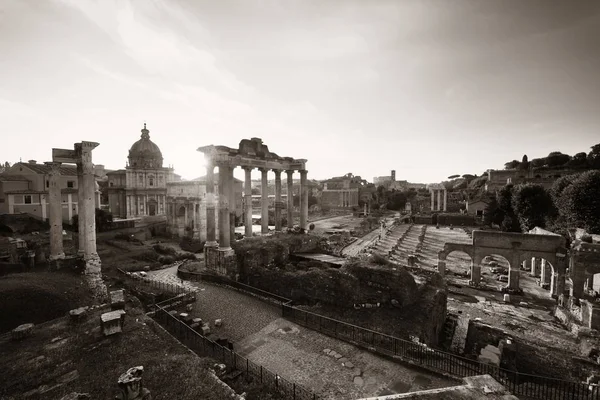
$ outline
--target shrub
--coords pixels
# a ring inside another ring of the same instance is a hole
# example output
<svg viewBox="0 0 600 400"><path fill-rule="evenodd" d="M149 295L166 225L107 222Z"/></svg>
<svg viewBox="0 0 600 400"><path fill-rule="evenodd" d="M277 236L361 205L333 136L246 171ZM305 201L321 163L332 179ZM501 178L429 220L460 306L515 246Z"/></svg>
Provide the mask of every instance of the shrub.
<svg viewBox="0 0 600 400"><path fill-rule="evenodd" d="M182 253L175 256L174 257L176 261L191 260L197 260L197 259L194 253L188 252L184 252L186 253Z"/></svg>
<svg viewBox="0 0 600 400"><path fill-rule="evenodd" d="M381 255L379 254L374 254L371 258L370 260L373 264L380 265L384 266L390 264L390 261Z"/></svg>
<svg viewBox="0 0 600 400"><path fill-rule="evenodd" d="M164 255L158 257L158 263L159 261L162 265L171 264L174 262L175 262L175 257L170 255Z"/></svg>
<svg viewBox="0 0 600 400"><path fill-rule="evenodd" d="M205 242L202 241L198 239L193 239L188 237L184 237L180 242L180 247L182 250L194 253L201 253L203 250Z"/></svg>
<svg viewBox="0 0 600 400"><path fill-rule="evenodd" d="M158 253L164 255L176 255L177 253L178 252L174 249L170 247L159 244L155 244L154 246L153 244L153 249Z"/></svg>

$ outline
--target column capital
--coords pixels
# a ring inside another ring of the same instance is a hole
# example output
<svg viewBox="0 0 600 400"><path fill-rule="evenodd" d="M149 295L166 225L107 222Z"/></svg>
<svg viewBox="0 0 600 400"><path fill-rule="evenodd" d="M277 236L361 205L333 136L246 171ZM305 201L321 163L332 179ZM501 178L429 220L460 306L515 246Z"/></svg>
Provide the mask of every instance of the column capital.
<svg viewBox="0 0 600 400"><path fill-rule="evenodd" d="M51 173L56 173L60 174L60 170L59 169L62 164L61 162L57 162L51 161L53 162L44 162L45 165L50 167L51 169Z"/></svg>
<svg viewBox="0 0 600 400"><path fill-rule="evenodd" d="M268 168L262 167L257 169L263 173L269 173L267 172L271 169Z"/></svg>
<svg viewBox="0 0 600 400"><path fill-rule="evenodd" d="M308 172L309 171L305 169L303 170L299 170L297 171L301 174L307 174Z"/></svg>
<svg viewBox="0 0 600 400"><path fill-rule="evenodd" d="M246 166L242 166L241 168L245 171L251 171L256 167Z"/></svg>
<svg viewBox="0 0 600 400"><path fill-rule="evenodd" d="M284 171L289 175L293 175L295 171L296 170L291 169L293 170L288 170L290 169Z"/></svg>
<svg viewBox="0 0 600 400"><path fill-rule="evenodd" d="M275 174L279 176L283 170L281 169L271 169Z"/></svg>

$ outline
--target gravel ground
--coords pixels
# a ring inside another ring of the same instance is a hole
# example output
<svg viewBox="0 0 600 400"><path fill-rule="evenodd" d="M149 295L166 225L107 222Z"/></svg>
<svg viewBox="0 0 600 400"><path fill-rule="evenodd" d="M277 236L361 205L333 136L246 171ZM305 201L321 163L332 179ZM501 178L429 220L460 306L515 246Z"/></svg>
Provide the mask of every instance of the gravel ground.
<svg viewBox="0 0 600 400"><path fill-rule="evenodd" d="M202 282L203 283L189 282L200 289L192 314L210 323L212 334L221 338L226 338L234 342L240 341L248 336L256 333L281 316L281 311L279 307L248 295L243 294L235 290ZM214 319L222 319L224 324L220 327L214 327Z"/></svg>

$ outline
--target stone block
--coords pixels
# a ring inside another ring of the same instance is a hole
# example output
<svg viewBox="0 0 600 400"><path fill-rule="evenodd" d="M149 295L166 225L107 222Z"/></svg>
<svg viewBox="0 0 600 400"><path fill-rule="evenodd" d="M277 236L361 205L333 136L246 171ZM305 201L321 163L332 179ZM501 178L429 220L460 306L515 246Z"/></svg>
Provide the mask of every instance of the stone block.
<svg viewBox="0 0 600 400"><path fill-rule="evenodd" d="M23 324L19 326L11 331L11 338L14 340L19 340L23 339L32 335L33 331L34 324L30 323L26 324Z"/></svg>
<svg viewBox="0 0 600 400"><path fill-rule="evenodd" d="M74 309L69 311L69 315L72 321L77 322L84 320L87 315L87 310L88 312L89 307L85 306L87 307L82 307Z"/></svg>
<svg viewBox="0 0 600 400"><path fill-rule="evenodd" d="M192 323L196 323L200 325L202 325L203 322L201 318L193 318L192 321Z"/></svg>
<svg viewBox="0 0 600 400"><path fill-rule="evenodd" d="M185 308L186 308L186 311L191 312L193 309L193 304L187 304Z"/></svg>
<svg viewBox="0 0 600 400"><path fill-rule="evenodd" d="M188 326L190 326L190 328L196 331L200 328L201 325L198 323L192 323Z"/></svg>
<svg viewBox="0 0 600 400"><path fill-rule="evenodd" d="M108 312L101 315L101 325L102 331L105 336L109 336L118 333L122 332L122 329L124 321L125 311L121 310L116 310L114 311Z"/></svg>
<svg viewBox="0 0 600 400"><path fill-rule="evenodd" d="M202 335L204 335L205 336L210 334L210 327L207 325L203 325L201 329Z"/></svg>
<svg viewBox="0 0 600 400"><path fill-rule="evenodd" d="M169 314L174 317L177 317L178 312L174 310L170 311L169 310Z"/></svg>
<svg viewBox="0 0 600 400"><path fill-rule="evenodd" d="M509 303L510 301L510 295L508 294L504 294L503 299L505 303Z"/></svg>
<svg viewBox="0 0 600 400"><path fill-rule="evenodd" d="M222 320L223 319L216 319L214 323L215 327L221 327L223 323Z"/></svg>
<svg viewBox="0 0 600 400"><path fill-rule="evenodd" d="M179 314L178 318L182 321L184 321L189 318L189 314L187 313L183 313L183 312Z"/></svg>
<svg viewBox="0 0 600 400"><path fill-rule="evenodd" d="M125 296L124 291L122 288L121 290L111 291L110 294L111 309L113 310L124 309L125 305Z"/></svg>

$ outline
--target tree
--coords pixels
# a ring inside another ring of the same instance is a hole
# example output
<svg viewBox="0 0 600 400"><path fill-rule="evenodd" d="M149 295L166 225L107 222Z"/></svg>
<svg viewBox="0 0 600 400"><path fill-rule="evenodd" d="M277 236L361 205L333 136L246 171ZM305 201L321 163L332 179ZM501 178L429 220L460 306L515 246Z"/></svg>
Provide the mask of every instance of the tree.
<svg viewBox="0 0 600 400"><path fill-rule="evenodd" d="M588 166L587 154L585 152L581 152L576 154L575 154L572 159L568 163L570 167L578 168L583 169L587 168Z"/></svg>
<svg viewBox="0 0 600 400"><path fill-rule="evenodd" d="M254 195L260 195L261 193L260 189L258 188L252 188L251 190L251 194Z"/></svg>
<svg viewBox="0 0 600 400"><path fill-rule="evenodd" d="M600 169L600 143L595 145L590 148L592 149L588 155L587 158L588 163L591 168L596 169Z"/></svg>
<svg viewBox="0 0 600 400"><path fill-rule="evenodd" d="M524 155L521 162L519 166L520 169L524 170L528 170L529 168L529 164L527 155Z"/></svg>
<svg viewBox="0 0 600 400"><path fill-rule="evenodd" d="M512 205L512 198L514 186L511 184L506 185L498 191L496 196L496 200L498 204L498 208L502 214L501 230L508 232L521 232L520 227L517 216L514 211Z"/></svg>
<svg viewBox="0 0 600 400"><path fill-rule="evenodd" d="M402 192L395 192L388 196L387 208L391 210L399 211L404 209L406 204L407 198L407 196Z"/></svg>
<svg viewBox="0 0 600 400"><path fill-rule="evenodd" d="M460 175L456 174L454 175L452 175L447 178L448 179L450 180L455 179L460 177Z"/></svg>
<svg viewBox="0 0 600 400"><path fill-rule="evenodd" d="M558 151L554 151L556 152L551 152L546 158L546 164L550 167L555 167L562 166L568 162L569 162L571 157Z"/></svg>
<svg viewBox="0 0 600 400"><path fill-rule="evenodd" d="M518 160L515 160L505 163L505 169L508 170L515 169L519 167L520 163Z"/></svg>
<svg viewBox="0 0 600 400"><path fill-rule="evenodd" d="M547 162L546 158L535 158L537 159L532 159L529 164L535 168L537 168L545 166Z"/></svg>
<svg viewBox="0 0 600 400"><path fill-rule="evenodd" d="M462 178L466 179L468 181L472 180L476 178L476 176L471 174L465 174L461 176L463 177Z"/></svg>
<svg viewBox="0 0 600 400"><path fill-rule="evenodd" d="M573 227L581 227L585 229L590 233L600 233L600 171L594 170L585 172L575 176L569 184L565 183L562 188L557 188L555 196L559 195L557 207L559 212L568 223Z"/></svg>
<svg viewBox="0 0 600 400"><path fill-rule="evenodd" d="M547 219L553 212L553 203L551 195L546 190L543 186L535 184L517 185L513 190L512 199L512 207L520 225L521 229L525 232L530 230L537 226L541 227L545 227Z"/></svg>
<svg viewBox="0 0 600 400"><path fill-rule="evenodd" d="M497 201L495 197L493 197L488 204L485 209L483 217L483 221L485 225L491 226L492 224L501 225L504 218L504 212L500 209Z"/></svg>

